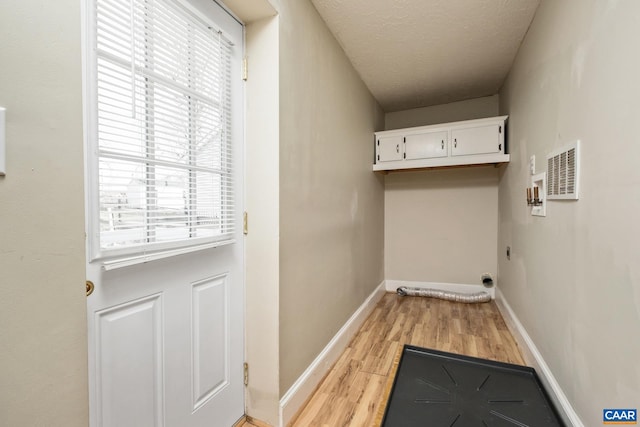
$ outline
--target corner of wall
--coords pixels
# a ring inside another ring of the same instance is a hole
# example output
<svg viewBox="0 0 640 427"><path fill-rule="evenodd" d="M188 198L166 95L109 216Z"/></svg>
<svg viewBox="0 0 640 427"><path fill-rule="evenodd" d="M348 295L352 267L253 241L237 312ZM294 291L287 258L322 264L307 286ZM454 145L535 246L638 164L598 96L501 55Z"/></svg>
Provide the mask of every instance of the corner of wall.
<svg viewBox="0 0 640 427"><path fill-rule="evenodd" d="M385 293L384 281L367 297L367 298L339 330L314 360L297 379L280 400L280 418L282 427L287 426L300 411L304 409L304 405L308 400L339 358L343 352Z"/></svg>
<svg viewBox="0 0 640 427"><path fill-rule="evenodd" d="M274 16L254 21L246 26L246 53L250 59L249 78L245 86L246 104L246 201L245 206L249 216L249 232L245 239L245 256L246 274L245 343L246 361L249 365L249 384L246 389L246 414L276 427L279 422L279 311L280 305L279 282L279 132L279 16Z"/></svg>
<svg viewBox="0 0 640 427"><path fill-rule="evenodd" d="M372 171L374 130L383 124L381 110L311 2L295 0L282 0L280 14L281 21L280 44L280 267L280 394L284 394L313 361L344 323L383 279L383 185Z"/></svg>
<svg viewBox="0 0 640 427"><path fill-rule="evenodd" d="M539 350L513 311L511 307L500 290L496 288L496 304L517 344L527 365L533 367L539 375L539 377L555 406L565 423L574 427L583 427L584 425L578 416Z"/></svg>

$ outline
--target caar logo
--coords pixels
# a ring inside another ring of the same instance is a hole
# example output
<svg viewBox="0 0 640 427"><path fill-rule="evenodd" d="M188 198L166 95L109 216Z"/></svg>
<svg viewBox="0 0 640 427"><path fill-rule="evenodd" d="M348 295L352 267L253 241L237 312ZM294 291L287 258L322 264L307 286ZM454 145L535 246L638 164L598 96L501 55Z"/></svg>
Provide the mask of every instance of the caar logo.
<svg viewBox="0 0 640 427"><path fill-rule="evenodd" d="M637 409L603 409L603 424L638 424L637 415Z"/></svg>

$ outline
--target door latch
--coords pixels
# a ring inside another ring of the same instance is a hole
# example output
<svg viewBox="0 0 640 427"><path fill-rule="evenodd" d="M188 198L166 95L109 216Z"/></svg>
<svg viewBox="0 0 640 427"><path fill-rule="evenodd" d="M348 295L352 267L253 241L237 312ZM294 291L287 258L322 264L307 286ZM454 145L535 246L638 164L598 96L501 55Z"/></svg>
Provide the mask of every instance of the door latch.
<svg viewBox="0 0 640 427"><path fill-rule="evenodd" d="M246 235L248 234L248 213L245 211L243 214L243 234Z"/></svg>

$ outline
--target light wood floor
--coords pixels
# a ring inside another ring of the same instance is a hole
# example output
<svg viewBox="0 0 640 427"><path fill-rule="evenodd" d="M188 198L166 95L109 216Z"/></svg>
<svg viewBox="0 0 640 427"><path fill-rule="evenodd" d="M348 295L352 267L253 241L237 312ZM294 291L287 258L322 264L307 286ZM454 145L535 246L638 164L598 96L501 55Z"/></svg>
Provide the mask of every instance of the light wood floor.
<svg viewBox="0 0 640 427"><path fill-rule="evenodd" d="M375 424L380 405L385 403L384 394L390 380L394 359L404 344L408 344L511 363L524 364L518 348L494 302L483 304L466 304L419 297L402 297L389 293L383 297L350 344L320 385L299 415L290 426L295 427L369 427Z"/></svg>

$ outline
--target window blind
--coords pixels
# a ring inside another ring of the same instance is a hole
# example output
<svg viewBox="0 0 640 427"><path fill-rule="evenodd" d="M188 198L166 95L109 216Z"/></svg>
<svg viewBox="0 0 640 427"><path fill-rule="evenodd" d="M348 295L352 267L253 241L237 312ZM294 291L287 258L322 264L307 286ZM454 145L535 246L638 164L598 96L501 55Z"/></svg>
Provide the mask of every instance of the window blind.
<svg viewBox="0 0 640 427"><path fill-rule="evenodd" d="M96 155L99 214L99 246L103 254L131 253L203 243L231 241L235 229L234 214L233 150L231 144L231 44L223 35L174 0L96 0L97 147Z"/></svg>

